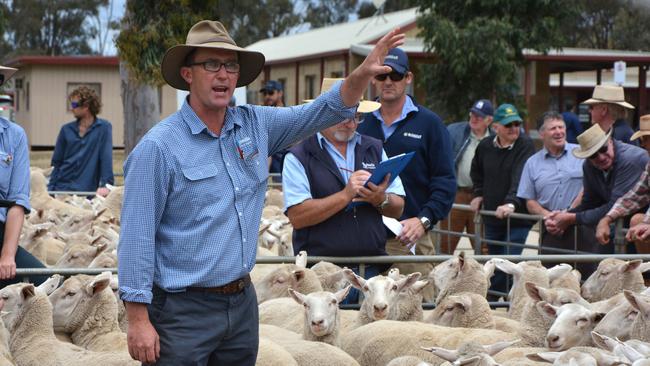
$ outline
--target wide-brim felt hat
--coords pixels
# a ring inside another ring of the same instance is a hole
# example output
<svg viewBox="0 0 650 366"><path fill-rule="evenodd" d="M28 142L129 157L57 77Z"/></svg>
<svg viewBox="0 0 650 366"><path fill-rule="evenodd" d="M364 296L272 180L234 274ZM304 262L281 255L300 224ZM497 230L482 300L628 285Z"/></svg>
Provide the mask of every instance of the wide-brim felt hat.
<svg viewBox="0 0 650 366"><path fill-rule="evenodd" d="M357 113L368 113L372 112L381 108L381 104L378 102L365 100L361 100L357 109ZM329 90L339 81L346 80L343 78L324 78L322 82L320 95ZM315 99L308 99L303 101L306 103L312 102Z"/></svg>
<svg viewBox="0 0 650 366"><path fill-rule="evenodd" d="M1 66L0 67L0 73L3 77L3 80L0 84L1 85L2 84L12 77L18 70L19 69L9 67Z"/></svg>
<svg viewBox="0 0 650 366"><path fill-rule="evenodd" d="M616 104L629 109L634 109L635 107L625 101L624 92L623 87L612 85L596 85L593 91L592 98L585 100L582 104L592 105L595 104Z"/></svg>
<svg viewBox="0 0 650 366"><path fill-rule="evenodd" d="M189 90L189 86L185 80L180 76L180 68L184 65L187 55L194 50L198 48L229 50L237 52L240 66L239 77L237 83L237 87L248 85L255 80L262 70L266 59L262 53L245 49L238 46L230 36L224 26L219 21L212 21L204 20L195 24L188 33L185 44L177 45L170 48L166 51L161 64L161 69L163 77L168 84L176 89L185 90Z"/></svg>
<svg viewBox="0 0 650 366"><path fill-rule="evenodd" d="M648 114L640 117L640 119L639 130L634 133L631 137L630 140L632 141L637 139L642 136L645 136L650 135L650 114Z"/></svg>
<svg viewBox="0 0 650 366"><path fill-rule="evenodd" d="M584 159L588 158L598 151L608 140L610 138L613 128L606 134L598 124L595 124L578 136L577 140L580 146L572 150L573 155L578 158Z"/></svg>

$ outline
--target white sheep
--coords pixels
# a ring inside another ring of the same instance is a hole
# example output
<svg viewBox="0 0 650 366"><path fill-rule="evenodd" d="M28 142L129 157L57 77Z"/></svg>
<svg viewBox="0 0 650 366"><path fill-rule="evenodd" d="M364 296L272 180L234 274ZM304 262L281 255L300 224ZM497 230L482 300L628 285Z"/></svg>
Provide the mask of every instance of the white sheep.
<svg viewBox="0 0 650 366"><path fill-rule="evenodd" d="M488 345L482 345L477 342L472 341L464 343L457 349L448 349L440 347L422 347L424 350L428 351L441 358L458 365L492 366L500 366L492 357L504 349L518 342L518 340L512 341L503 341Z"/></svg>
<svg viewBox="0 0 650 366"><path fill-rule="evenodd" d="M111 366L140 365L140 362L134 361L128 354L117 352L93 352L74 345L58 341L54 335L52 317L52 308L47 296L36 293L35 288L32 284L20 283L0 289L0 310L6 312L3 317L6 326L10 334L10 350L17 366L37 365L42 366L56 366L60 365L73 366L81 366L94 365Z"/></svg>
<svg viewBox="0 0 650 366"><path fill-rule="evenodd" d="M634 362L645 360L650 360L650 343L637 340L630 340L623 342L617 338L604 335L594 331L592 333L592 339L597 346L622 358L626 358L631 361Z"/></svg>
<svg viewBox="0 0 650 366"><path fill-rule="evenodd" d="M112 276L110 272L105 272L96 276L78 275L68 278L61 287L54 291L49 297L53 307L53 321L54 331L70 333L73 343L89 350L96 351L115 351L128 352L126 334L121 331L118 321L118 309L117 302L110 286Z"/></svg>
<svg viewBox="0 0 650 366"><path fill-rule="evenodd" d="M386 366L433 366L429 363L425 362L419 358L415 356L400 356L390 361Z"/></svg>
<svg viewBox="0 0 650 366"><path fill-rule="evenodd" d="M268 338L260 336L259 341L257 357L255 365L258 366L298 366L298 364L291 354L282 347Z"/></svg>
<svg viewBox="0 0 650 366"><path fill-rule="evenodd" d="M402 317L399 311L398 301L400 292L413 285L420 278L420 273L414 273L410 274L404 278L396 281L389 277L379 275L366 280L359 276L349 269L344 269L345 273L348 280L353 286L363 293L364 297L359 313L359 323L364 324L378 320L387 319L396 320Z"/></svg>
<svg viewBox="0 0 650 366"><path fill-rule="evenodd" d="M304 312L303 339L311 341L317 341L327 343L339 347L340 317L338 305L347 295L352 286L347 287L334 293L325 291L314 292L306 295L294 290L290 288L289 292L291 296L296 302L304 307Z"/></svg>
<svg viewBox="0 0 650 366"><path fill-rule="evenodd" d="M357 361L339 348L326 343L301 340L273 339L274 342L282 347L289 352L298 365L303 366L360 366Z"/></svg>
<svg viewBox="0 0 650 366"><path fill-rule="evenodd" d="M626 340L630 339L630 335L634 322L638 315L638 311L622 296L623 301L619 304L607 311L603 318L594 329L594 332L607 336L617 338L622 340ZM592 306L591 309L595 311L599 311L603 312L601 307L597 308Z"/></svg>
<svg viewBox="0 0 650 366"><path fill-rule="evenodd" d="M633 308L637 310L638 314L632 325L632 328L630 332L630 338L648 342L650 341L650 296L635 293L628 290L624 290L624 296Z"/></svg>
<svg viewBox="0 0 650 366"><path fill-rule="evenodd" d="M491 312L490 307L485 297L472 293L465 292L448 296L441 301L436 307L427 321L434 324L443 326L469 328L474 328L495 329L495 322Z"/></svg>
<svg viewBox="0 0 650 366"><path fill-rule="evenodd" d="M59 268L85 268L101 253L109 248L105 245L94 246L82 245L74 245L66 249L66 250L57 262L54 267Z"/></svg>
<svg viewBox="0 0 650 366"><path fill-rule="evenodd" d="M616 356L606 351L591 347L575 347L568 350L559 352L546 351L529 354L528 357L533 360L551 363L555 366L607 366L630 365L625 358Z"/></svg>
<svg viewBox="0 0 650 366"><path fill-rule="evenodd" d="M321 285L324 291L336 292L346 287L348 282L343 269L337 265L330 262L320 261L312 266L311 269L315 272L321 283Z"/></svg>
<svg viewBox="0 0 650 366"><path fill-rule="evenodd" d="M607 258L600 262L596 271L584 282L581 292L582 296L588 301L593 303L597 301L606 300L620 293L625 289L636 292L642 292L645 288L643 278L639 268L642 262L641 260L624 261L613 258Z"/></svg>
<svg viewBox="0 0 650 366"><path fill-rule="evenodd" d="M548 332L546 339L546 346L553 351L563 351L576 346L592 346L593 344L591 333L595 327L605 314L600 312L595 312L578 304L566 304L559 307L543 302L536 304L544 313L548 317L554 319L554 321Z"/></svg>
<svg viewBox="0 0 650 366"><path fill-rule="evenodd" d="M429 278L438 292L435 302L438 303L447 296L462 292L471 292L486 297L489 285L489 278L492 276L494 268L488 264L487 269L472 258L466 258L463 251L457 256L447 260L436 266L430 274Z"/></svg>

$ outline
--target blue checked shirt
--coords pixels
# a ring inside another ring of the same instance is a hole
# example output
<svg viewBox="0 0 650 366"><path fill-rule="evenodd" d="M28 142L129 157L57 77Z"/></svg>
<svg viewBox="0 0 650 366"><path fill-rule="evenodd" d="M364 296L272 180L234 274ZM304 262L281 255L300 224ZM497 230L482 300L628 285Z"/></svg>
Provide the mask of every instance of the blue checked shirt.
<svg viewBox="0 0 650 366"><path fill-rule="evenodd" d="M125 178L125 192L121 216L121 230L118 251L118 269L121 299L131 302L151 303L153 284L169 292L181 292L188 286L211 287L224 285L250 272L255 262L258 231L268 176L267 157L297 141L354 115L356 107L346 108L340 98L340 83L311 103L293 107L281 108L250 106L228 108L220 136L214 135L197 116L187 102L178 111L159 123L147 133L129 156L124 166Z"/></svg>
<svg viewBox="0 0 650 366"><path fill-rule="evenodd" d="M30 186L30 177L29 160L28 143L26 135L23 129L18 125L0 117L0 199L14 201L19 205L25 208L26 212L29 212L31 208L29 200ZM7 208L2 208L0 211L0 221L4 223L6 219Z"/></svg>

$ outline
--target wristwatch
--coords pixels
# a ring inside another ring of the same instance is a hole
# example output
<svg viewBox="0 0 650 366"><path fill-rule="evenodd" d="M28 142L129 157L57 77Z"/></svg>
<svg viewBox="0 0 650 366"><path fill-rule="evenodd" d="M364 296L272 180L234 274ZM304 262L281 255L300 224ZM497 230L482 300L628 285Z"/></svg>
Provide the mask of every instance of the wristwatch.
<svg viewBox="0 0 650 366"><path fill-rule="evenodd" d="M513 210L515 210L515 205L511 203L508 203L505 205Z"/></svg>
<svg viewBox="0 0 650 366"><path fill-rule="evenodd" d="M424 216L420 216L419 219L425 230L425 231L429 231L431 228L431 223L430 219Z"/></svg>
<svg viewBox="0 0 650 366"><path fill-rule="evenodd" d="M383 211L384 208L389 205L390 201L389 194L385 194L385 198L383 202L378 205L377 208L380 212Z"/></svg>

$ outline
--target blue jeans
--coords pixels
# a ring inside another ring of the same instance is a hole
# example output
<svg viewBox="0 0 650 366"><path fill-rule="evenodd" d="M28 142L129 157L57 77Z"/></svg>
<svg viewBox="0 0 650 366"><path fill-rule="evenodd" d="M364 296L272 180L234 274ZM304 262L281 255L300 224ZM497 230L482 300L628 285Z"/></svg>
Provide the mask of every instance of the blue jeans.
<svg viewBox="0 0 650 366"><path fill-rule="evenodd" d="M15 258L16 268L46 268L46 266L26 250L19 246L18 246ZM18 276L17 276L12 279L4 280L0 280L0 288L16 283L23 282L23 278ZM46 276L30 276L28 280L36 286L41 284L49 278ZM5 223L0 222L0 250L2 249L5 229Z"/></svg>
<svg viewBox="0 0 650 366"><path fill-rule="evenodd" d="M255 365L258 349L259 336L258 331L258 308L255 287L251 284L239 293L227 295L209 292L192 292L168 293L154 286L152 303L148 307L149 317L160 338L160 359L154 365L159 366L206 366L229 365Z"/></svg>
<svg viewBox="0 0 650 366"><path fill-rule="evenodd" d="M507 230L506 226L498 226L485 224L485 238L489 240L508 241ZM510 247L494 244L487 244L489 254L497 257L501 255L517 255L522 253L523 248L514 246ZM531 226L517 226L515 227L510 227L510 234L509 241L515 243L525 244ZM497 270L491 280L491 285L490 290L503 292L507 293L507 277L505 273Z"/></svg>
<svg viewBox="0 0 650 366"><path fill-rule="evenodd" d="M365 265L365 272L363 278L368 279L378 275L384 271L384 266L378 267L381 265ZM359 292L356 288L352 287L349 292L347 296L340 304L357 304L359 299ZM359 275L359 265L355 266L349 266L348 268L352 270L355 274Z"/></svg>

